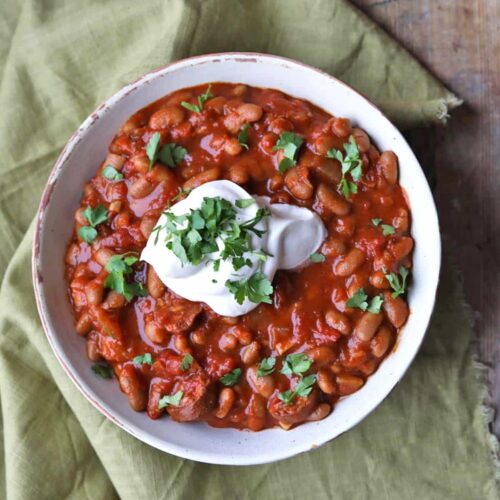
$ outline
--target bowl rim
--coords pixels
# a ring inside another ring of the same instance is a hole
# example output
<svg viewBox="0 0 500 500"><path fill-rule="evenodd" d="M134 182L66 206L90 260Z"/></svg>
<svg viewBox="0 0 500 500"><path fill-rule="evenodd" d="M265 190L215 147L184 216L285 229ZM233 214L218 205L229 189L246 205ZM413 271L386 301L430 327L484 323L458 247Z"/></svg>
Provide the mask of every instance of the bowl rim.
<svg viewBox="0 0 500 500"><path fill-rule="evenodd" d="M42 238L45 210L49 203L52 193L67 159L82 134L86 132L99 117L99 113L145 83L156 74L177 66L181 69L185 66L229 61L242 62L260 62L279 63L299 67L307 71L316 73L344 87L361 98L374 114L378 114L393 127L397 140L407 146L414 163L420 167L420 174L425 177L420 163L400 131L368 97L348 84L324 71L308 64L286 57L255 52L230 52L204 54L180 59L153 69L120 88L95 108L68 139L53 166L42 194L35 218L35 227L32 248L32 277L36 303L41 323L52 350L63 369L78 389L91 404L106 417L122 429L141 441L155 448L181 458L205 463L225 465L255 465L269 463L288 458L316 448L338 437L356 426L376 409L388 396L400 382L413 362L422 345L434 310L439 283L441 264L441 239L438 214L430 186L426 183L432 206L437 231L434 243L434 253L436 260L435 288L429 306L428 317L424 331L406 365L394 378L384 396L379 398L368 410L357 415L345 429L334 435L326 434L315 440L313 445L299 444L291 445L284 449L275 449L256 459L243 456L234 457L215 451L201 451L190 449L150 435L147 431L133 428L116 416L98 396L93 394L92 391L68 365L64 351L60 348L49 324L49 313L45 304L40 267L40 243Z"/></svg>

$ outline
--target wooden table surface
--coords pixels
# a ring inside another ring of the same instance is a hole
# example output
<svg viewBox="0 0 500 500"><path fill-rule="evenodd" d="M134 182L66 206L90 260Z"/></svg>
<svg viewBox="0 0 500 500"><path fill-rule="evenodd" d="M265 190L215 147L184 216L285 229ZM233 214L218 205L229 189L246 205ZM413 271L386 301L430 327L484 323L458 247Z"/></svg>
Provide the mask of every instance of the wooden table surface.
<svg viewBox="0 0 500 500"><path fill-rule="evenodd" d="M446 127L438 126L411 131L406 136L424 168L435 172L435 194L442 232L450 238L456 246L455 256L463 275L466 299L473 309L480 359L489 366L490 404L500 410L500 186L500 0L350 0L359 8L401 43L458 96L464 100L464 105L454 111ZM500 436L500 420L498 410L492 430Z"/></svg>

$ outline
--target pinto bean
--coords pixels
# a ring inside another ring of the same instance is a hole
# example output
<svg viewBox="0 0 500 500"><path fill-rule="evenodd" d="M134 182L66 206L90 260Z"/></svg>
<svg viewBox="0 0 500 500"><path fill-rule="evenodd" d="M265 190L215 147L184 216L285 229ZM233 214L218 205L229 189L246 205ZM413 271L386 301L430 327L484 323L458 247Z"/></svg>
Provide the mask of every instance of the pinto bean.
<svg viewBox="0 0 500 500"><path fill-rule="evenodd" d="M132 409L136 411L142 411L146 408L148 399L147 392L144 386L139 379L134 367L129 364L122 369L118 378L121 390L127 395L129 403Z"/></svg>
<svg viewBox="0 0 500 500"><path fill-rule="evenodd" d="M98 280L91 280L85 287L85 292L88 304L93 305L97 305L101 303L103 298L104 288L102 280L96 281Z"/></svg>
<svg viewBox="0 0 500 500"><path fill-rule="evenodd" d="M337 383L338 391L340 395L348 395L353 393L360 389L363 386L364 382L362 378L350 374L344 373L340 373L342 374L337 375Z"/></svg>
<svg viewBox="0 0 500 500"><path fill-rule="evenodd" d="M397 183L398 177L398 162L397 157L394 152L390 151L384 151L381 155L377 163L376 167L378 171L382 174L389 184L394 185Z"/></svg>
<svg viewBox="0 0 500 500"><path fill-rule="evenodd" d="M241 359L245 365L249 365L253 364L257 362L259 358L260 345L258 341L253 341L247 346L242 349L241 354Z"/></svg>
<svg viewBox="0 0 500 500"><path fill-rule="evenodd" d="M373 355L378 358L382 358L384 356L388 349L391 341L392 335L390 328L383 324L377 331L375 335L371 340L370 345Z"/></svg>
<svg viewBox="0 0 500 500"><path fill-rule="evenodd" d="M371 274L369 280L370 284L376 288L381 289L386 289L390 287L390 286L383 272L383 271L378 270L380 271L376 271Z"/></svg>
<svg viewBox="0 0 500 500"><path fill-rule="evenodd" d="M98 344L96 335L89 335L86 340L86 352L87 356L90 361L96 362L102 359L98 349Z"/></svg>
<svg viewBox="0 0 500 500"><path fill-rule="evenodd" d="M184 353L192 351L189 345L189 342L186 336L182 334L175 334L174 337L174 345L177 350L181 353Z"/></svg>
<svg viewBox="0 0 500 500"><path fill-rule="evenodd" d="M302 166L297 166L288 170L285 175L285 184L294 197L303 200L309 200L313 195L314 190L313 186L309 180L309 172L307 168Z"/></svg>
<svg viewBox="0 0 500 500"><path fill-rule="evenodd" d="M237 184L242 185L248 182L250 176L246 168L242 165L237 164L230 167L228 171L228 176L229 180Z"/></svg>
<svg viewBox="0 0 500 500"><path fill-rule="evenodd" d="M228 353L234 351L238 345L238 341L236 337L230 333L224 333L220 338L218 344L220 349L224 352Z"/></svg>
<svg viewBox="0 0 500 500"><path fill-rule="evenodd" d="M164 328L163 328L155 322L152 321L145 324L144 328L144 332L147 337L153 342L157 344L163 344L167 337L167 333Z"/></svg>
<svg viewBox="0 0 500 500"><path fill-rule="evenodd" d="M341 216L347 215L351 209L351 205L348 201L335 191L325 184L321 183L318 187L316 195L320 203L330 212L336 215Z"/></svg>
<svg viewBox="0 0 500 500"><path fill-rule="evenodd" d="M149 167L150 161L146 154L140 154L133 157L132 157L131 161L135 171L141 174L146 175L149 171Z"/></svg>
<svg viewBox="0 0 500 500"><path fill-rule="evenodd" d="M246 374L247 381L254 392L258 393L267 399L271 396L273 392L275 387L275 383L274 379L272 375L267 375L260 377L258 375L258 369L256 365L248 368Z"/></svg>
<svg viewBox="0 0 500 500"><path fill-rule="evenodd" d="M149 238L152 232L155 227L158 220L158 214L155 212L148 212L143 216L139 226L141 232L145 239Z"/></svg>
<svg viewBox="0 0 500 500"><path fill-rule="evenodd" d="M140 199L144 198L150 194L156 187L144 177L140 177L129 187L129 192L132 197L136 199Z"/></svg>
<svg viewBox="0 0 500 500"><path fill-rule="evenodd" d="M325 159L313 170L315 174L322 182L336 186L341 180L341 168L338 162L334 162L333 160Z"/></svg>
<svg viewBox="0 0 500 500"><path fill-rule="evenodd" d="M392 224L396 231L400 233L404 233L408 231L409 227L409 215L407 210L403 208L400 208L396 216L392 219Z"/></svg>
<svg viewBox="0 0 500 500"><path fill-rule="evenodd" d="M149 120L149 127L155 130L161 130L170 127L178 125L183 121L185 117L185 113L183 109L177 106L168 106L160 109L153 114Z"/></svg>
<svg viewBox="0 0 500 500"><path fill-rule="evenodd" d="M119 171L122 169L124 164L126 160L125 157L111 153L109 153L106 158L105 163L104 161L104 166L110 165Z"/></svg>
<svg viewBox="0 0 500 500"><path fill-rule="evenodd" d="M232 90L232 94L237 97L241 97L247 92L248 88L246 85L242 84L237 84L239 85L234 86Z"/></svg>
<svg viewBox="0 0 500 500"><path fill-rule="evenodd" d="M347 316L338 311L334 309L329 309L325 314L325 320L328 326L337 330L343 335L348 335L351 333L352 329L351 325Z"/></svg>
<svg viewBox="0 0 500 500"><path fill-rule="evenodd" d="M349 119L345 118L334 118L332 125L332 130L337 137L344 138L348 137L352 130L351 124Z"/></svg>
<svg viewBox="0 0 500 500"><path fill-rule="evenodd" d="M231 112L224 117L224 126L230 133L234 134L238 133L243 123L243 118L236 112Z"/></svg>
<svg viewBox="0 0 500 500"><path fill-rule="evenodd" d="M79 245L75 243L72 243L68 248L65 255L65 263L71 266L76 266L78 262L79 255L80 249L79 250Z"/></svg>
<svg viewBox="0 0 500 500"><path fill-rule="evenodd" d="M331 405L327 403L320 403L310 414L307 418L307 421L319 421L325 418L330 414L331 410Z"/></svg>
<svg viewBox="0 0 500 500"><path fill-rule="evenodd" d="M352 130L352 134L360 152L361 153L365 153L369 150L370 144L370 140L368 136L365 131L359 128L355 128Z"/></svg>
<svg viewBox="0 0 500 500"><path fill-rule="evenodd" d="M317 376L317 382L320 389L323 393L330 395L334 394L336 390L335 382L333 373L329 369L323 368L318 371Z"/></svg>
<svg viewBox="0 0 500 500"><path fill-rule="evenodd" d="M237 112L243 121L250 122L255 122L259 120L262 116L263 112L262 107L256 104L248 103L244 103L237 108Z"/></svg>
<svg viewBox="0 0 500 500"><path fill-rule="evenodd" d="M350 275L360 267L364 262L366 257L364 253L360 250L356 248L352 248L345 256L340 257L334 265L334 272L337 276L346 277Z"/></svg>
<svg viewBox="0 0 500 500"><path fill-rule="evenodd" d="M373 336L381 323L383 319L383 315L380 313L376 314L367 311L361 317L356 325L354 329L354 334L361 340L365 342L369 341Z"/></svg>
<svg viewBox="0 0 500 500"><path fill-rule="evenodd" d="M335 358L335 354L332 348L325 346L319 346L306 351L306 355L310 358L319 366L330 364L332 364Z"/></svg>
<svg viewBox="0 0 500 500"><path fill-rule="evenodd" d="M172 185L175 181L175 175L171 169L165 166L160 163L155 163L151 171L147 173L147 178L151 183L155 185L161 182L165 182L167 186Z"/></svg>
<svg viewBox="0 0 500 500"><path fill-rule="evenodd" d="M192 177L185 182L183 186L183 190L190 190L195 188L205 183L209 182L214 181L220 178L221 171L219 167L214 167L198 174Z"/></svg>
<svg viewBox="0 0 500 500"><path fill-rule="evenodd" d="M388 247L390 251L396 259L396 260L400 261L410 254L413 248L414 244L413 239L407 236L402 236L399 240L391 241Z"/></svg>
<svg viewBox="0 0 500 500"><path fill-rule="evenodd" d="M83 336L87 335L92 329L93 327L93 323L91 317L88 312L84 311L80 316L76 324L75 328L78 335Z"/></svg>
<svg viewBox="0 0 500 500"><path fill-rule="evenodd" d="M324 135L317 138L314 143L314 147L315 151L318 155L325 156L329 150L333 148L335 144L335 140L332 136Z"/></svg>
<svg viewBox="0 0 500 500"><path fill-rule="evenodd" d="M79 225L84 226L88 225L88 222L86 218L83 214L83 213L85 209L86 208L82 207L78 209L77 209L75 213L75 220Z"/></svg>
<svg viewBox="0 0 500 500"><path fill-rule="evenodd" d="M226 140L224 144L224 151L228 154L232 156L235 156L241 153L242 149L243 149L241 144L240 144L236 138L231 138L227 140Z"/></svg>
<svg viewBox="0 0 500 500"><path fill-rule="evenodd" d="M336 257L345 253L346 251L346 246L344 242L338 238L330 237L323 243L321 253L329 257Z"/></svg>
<svg viewBox="0 0 500 500"><path fill-rule="evenodd" d="M399 328L405 323L408 317L409 313L409 309L407 304L401 297L393 298L391 292L384 292L384 299L383 308L389 320L394 327Z"/></svg>
<svg viewBox="0 0 500 500"><path fill-rule="evenodd" d="M103 303L103 308L108 309L117 309L121 308L125 306L127 302L125 297L121 294L112 290L108 292L108 293L106 298Z"/></svg>
<svg viewBox="0 0 500 500"><path fill-rule="evenodd" d="M215 412L215 416L220 419L225 418L231 409L236 398L235 392L231 387L227 387L222 389L219 395L218 407Z"/></svg>
<svg viewBox="0 0 500 500"><path fill-rule="evenodd" d="M208 339L205 330L201 328L199 328L191 333L190 338L192 343L199 346L202 346L206 344Z"/></svg>
<svg viewBox="0 0 500 500"><path fill-rule="evenodd" d="M252 332L247 328L241 325L238 325L231 329L231 333L236 337L238 341L241 345L245 346L249 345L252 341L252 336L253 338Z"/></svg>
<svg viewBox="0 0 500 500"><path fill-rule="evenodd" d="M148 292L153 298L157 299L161 297L164 293L166 288L154 269L152 265L148 265L146 281Z"/></svg>

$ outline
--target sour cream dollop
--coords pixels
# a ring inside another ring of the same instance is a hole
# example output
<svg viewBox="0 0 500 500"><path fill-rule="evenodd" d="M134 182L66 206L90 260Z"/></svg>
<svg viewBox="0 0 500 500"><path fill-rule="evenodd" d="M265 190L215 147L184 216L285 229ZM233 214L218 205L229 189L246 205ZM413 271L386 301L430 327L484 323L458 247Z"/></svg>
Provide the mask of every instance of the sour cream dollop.
<svg viewBox="0 0 500 500"><path fill-rule="evenodd" d="M221 261L218 271L214 269L213 262L219 258L223 245L222 240L218 241L219 250L208 255L197 265L183 263L165 244L169 237L169 232L164 226L167 219L165 213L161 215L156 225L163 228L152 233L141 255L141 259L152 266L163 283L176 294L191 301L204 302L218 314L233 317L245 314L259 305L247 299L240 305L226 285L226 281L238 281L247 279L258 271L262 272L271 283L278 269L288 270L297 268L306 262L312 253L316 251L325 239L327 232L319 216L308 209L288 204L271 204L268 197L252 196L240 186L230 181L221 180L207 183L193 189L187 197L170 208L169 212L177 216L188 214L193 210L200 209L204 199L218 197L226 200L233 204L236 211L236 221L239 225L255 217L258 209L266 207L270 210L270 215L263 218L255 227L265 233L260 237L251 233L252 250L264 252L269 255L264 261L249 253L244 255L251 260L252 265L243 267L235 271L230 259ZM256 202L243 208L236 207L236 201L252 199Z"/></svg>

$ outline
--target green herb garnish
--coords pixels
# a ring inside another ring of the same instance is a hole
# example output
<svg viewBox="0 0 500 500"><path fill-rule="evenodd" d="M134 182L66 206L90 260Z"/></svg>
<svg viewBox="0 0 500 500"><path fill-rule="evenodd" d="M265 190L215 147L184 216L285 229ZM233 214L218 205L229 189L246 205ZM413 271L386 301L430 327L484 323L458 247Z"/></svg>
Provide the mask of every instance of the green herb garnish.
<svg viewBox="0 0 500 500"><path fill-rule="evenodd" d="M316 253L311 254L310 257L309 257L312 262L317 263L321 263L325 261L326 259L326 258L323 254L315 252Z"/></svg>
<svg viewBox="0 0 500 500"><path fill-rule="evenodd" d="M375 226L375 227L379 225L382 221L382 219L380 218L373 218L371 221L373 226Z"/></svg>
<svg viewBox="0 0 500 500"><path fill-rule="evenodd" d="M296 165L298 153L300 147L304 141L301 137L292 132L284 131L280 136L276 144L273 148L274 151L283 150L284 158L280 162L278 169L282 173Z"/></svg>
<svg viewBox="0 0 500 500"><path fill-rule="evenodd" d="M168 406L179 406L184 394L183 391L179 391L173 395L168 395L164 396L159 400L158 405L158 409L162 409Z"/></svg>
<svg viewBox="0 0 500 500"><path fill-rule="evenodd" d="M281 369L281 373L285 375L289 375L295 374L300 375L307 371L311 366L313 364L313 360L304 353L297 353L286 356L285 360Z"/></svg>
<svg viewBox="0 0 500 500"><path fill-rule="evenodd" d="M238 383L240 379L242 374L242 370L240 368L236 368L231 372L226 374L220 378L220 381L223 385L228 386L233 386Z"/></svg>
<svg viewBox="0 0 500 500"><path fill-rule="evenodd" d="M153 363L153 359L151 354L149 353L144 353L146 354L135 356L133 360L134 365L138 365L145 364L152 365Z"/></svg>
<svg viewBox="0 0 500 500"><path fill-rule="evenodd" d="M379 295L377 295L371 299L368 304L368 297L363 288L359 288L353 295L346 303L347 307L356 308L376 314L380 312L381 305L383 304L383 298Z"/></svg>
<svg viewBox="0 0 500 500"><path fill-rule="evenodd" d="M186 353L183 358L181 364L181 370L183 371L187 371L191 366L193 362L193 358L191 354L190 353Z"/></svg>
<svg viewBox="0 0 500 500"><path fill-rule="evenodd" d="M247 278L242 280L234 281L227 280L225 285L234 296L238 304L242 305L246 297L252 303L265 303L270 304L272 303L271 296L273 292L273 287L271 283L267 278L265 274L259 271Z"/></svg>
<svg viewBox="0 0 500 500"><path fill-rule="evenodd" d="M383 235L385 236L395 234L395 229L393 226L385 224L382 224L381 226L383 231Z"/></svg>
<svg viewBox="0 0 500 500"><path fill-rule="evenodd" d="M173 169L182 161L187 153L187 151L185 148L174 143L168 143L163 146L158 155L158 159L164 164Z"/></svg>
<svg viewBox="0 0 500 500"><path fill-rule="evenodd" d="M257 376L259 377L263 377L269 375L274 372L276 362L276 358L272 357L267 357L269 358L263 358L259 365L257 372Z"/></svg>
<svg viewBox="0 0 500 500"><path fill-rule="evenodd" d="M91 366L92 371L98 376L104 379L110 379L112 378L114 374L114 370L113 369L110 365L106 364L95 364Z"/></svg>
<svg viewBox="0 0 500 500"><path fill-rule="evenodd" d="M137 256L132 254L125 254L121 255L114 255L106 264L105 269L110 273L106 278L104 282L104 286L117 292L124 296L128 302L136 296L143 296L147 295L147 292L141 283L133 282L127 282L125 278L133 273L132 265L136 263L138 260Z"/></svg>
<svg viewBox="0 0 500 500"><path fill-rule="evenodd" d="M351 193L357 193L358 189L355 183L360 180L362 173L362 163L359 150L352 134L349 138L349 142L344 144L345 155L343 155L341 151L333 148L328 151L326 156L329 158L333 158L339 161L341 165L342 177L340 182L337 187L347 199ZM348 173L354 182L350 181L346 177Z"/></svg>
<svg viewBox="0 0 500 500"><path fill-rule="evenodd" d="M149 165L149 171L153 170L152 169L153 165L156 161L158 154L159 145L161 136L159 132L155 132L151 137L146 146L146 152L149 159L150 160Z"/></svg>
<svg viewBox="0 0 500 500"><path fill-rule="evenodd" d="M181 106L193 112L201 113L203 109L205 102L213 97L212 93L211 92L211 85L209 85L206 92L205 93L200 95L197 99L198 101L198 105L194 105L185 101L181 101Z"/></svg>
<svg viewBox="0 0 500 500"><path fill-rule="evenodd" d="M406 281L409 273L407 269L401 266L399 270L399 276L394 273L385 274L385 276L391 286L392 290L393 290L392 297L396 298L400 295L404 294L406 290Z"/></svg>
<svg viewBox="0 0 500 500"><path fill-rule="evenodd" d="M235 204L238 208L243 209L244 209L254 204L255 204L255 200L252 198L248 198L250 199L239 199L235 201Z"/></svg>
<svg viewBox="0 0 500 500"><path fill-rule="evenodd" d="M296 396L302 397L306 397L312 392L312 387L316 381L316 375L312 374L307 376L300 380L296 387L294 391L288 390L283 392L278 395L278 398L286 404L291 404Z"/></svg>
<svg viewBox="0 0 500 500"><path fill-rule="evenodd" d="M96 238L97 234L96 226L108 220L108 213L106 207L99 205L94 209L88 205L82 213L82 214L85 219L89 222L90 226L83 226L78 229L78 234L85 242L89 244Z"/></svg>
<svg viewBox="0 0 500 500"><path fill-rule="evenodd" d="M107 165L103 168L102 172L102 176L107 179L113 181L118 181L123 179L123 174L120 173L116 168L111 165Z"/></svg>
<svg viewBox="0 0 500 500"><path fill-rule="evenodd" d="M247 122L242 127L238 135L237 139L239 144L244 148L248 150L249 148L247 141L248 141L248 130L250 126Z"/></svg>

